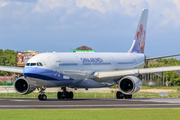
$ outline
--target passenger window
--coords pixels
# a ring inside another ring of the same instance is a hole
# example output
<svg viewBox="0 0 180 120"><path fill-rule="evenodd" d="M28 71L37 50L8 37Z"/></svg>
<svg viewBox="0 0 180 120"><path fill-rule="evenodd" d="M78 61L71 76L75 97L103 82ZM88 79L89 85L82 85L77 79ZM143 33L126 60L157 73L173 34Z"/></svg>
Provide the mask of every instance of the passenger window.
<svg viewBox="0 0 180 120"><path fill-rule="evenodd" d="M31 66L36 66L36 63L31 63Z"/></svg>
<svg viewBox="0 0 180 120"><path fill-rule="evenodd" d="M30 63L27 63L26 66L30 66Z"/></svg>

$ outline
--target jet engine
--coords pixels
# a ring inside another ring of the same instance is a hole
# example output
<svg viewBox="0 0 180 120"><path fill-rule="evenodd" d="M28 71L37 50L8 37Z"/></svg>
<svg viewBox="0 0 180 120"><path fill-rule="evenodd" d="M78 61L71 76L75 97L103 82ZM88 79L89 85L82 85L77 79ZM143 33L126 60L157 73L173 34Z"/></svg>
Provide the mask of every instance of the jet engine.
<svg viewBox="0 0 180 120"><path fill-rule="evenodd" d="M140 79L134 76L125 76L127 77L123 77L119 82L119 85L120 91L124 94L130 95L139 91L141 88L142 83Z"/></svg>
<svg viewBox="0 0 180 120"><path fill-rule="evenodd" d="M14 86L15 90L20 94L23 95L28 94L34 91L35 91L36 87L33 85L28 83L24 77L20 77L19 79L15 81Z"/></svg>

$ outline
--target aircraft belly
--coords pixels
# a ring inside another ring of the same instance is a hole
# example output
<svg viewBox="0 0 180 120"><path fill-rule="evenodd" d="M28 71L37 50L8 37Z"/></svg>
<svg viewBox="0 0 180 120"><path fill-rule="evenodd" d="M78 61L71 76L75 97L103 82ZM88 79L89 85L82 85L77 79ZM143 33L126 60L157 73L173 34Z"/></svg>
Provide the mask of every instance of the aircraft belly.
<svg viewBox="0 0 180 120"><path fill-rule="evenodd" d="M87 79L89 80L84 80L79 84L75 87L80 88L97 88L106 87L110 87L116 84L115 82L97 82L93 80Z"/></svg>
<svg viewBox="0 0 180 120"><path fill-rule="evenodd" d="M63 86L67 86L73 84L72 80L57 81L53 80L46 80L35 78L30 77L26 77L26 80L31 84L36 85L34 86L39 86L54 87L58 87L59 85L59 87Z"/></svg>

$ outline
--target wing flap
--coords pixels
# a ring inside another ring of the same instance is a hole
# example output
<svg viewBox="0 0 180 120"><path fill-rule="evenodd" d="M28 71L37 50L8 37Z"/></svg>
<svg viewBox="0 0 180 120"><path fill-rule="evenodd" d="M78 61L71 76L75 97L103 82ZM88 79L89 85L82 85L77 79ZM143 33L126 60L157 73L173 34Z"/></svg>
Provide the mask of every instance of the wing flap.
<svg viewBox="0 0 180 120"><path fill-rule="evenodd" d="M162 67L150 68L134 69L127 70L115 71L99 72L95 72L94 75L96 78L103 78L114 77L130 75L136 75L140 74L153 73L161 72L170 71L176 71L180 70L180 66L171 66L169 67Z"/></svg>
<svg viewBox="0 0 180 120"><path fill-rule="evenodd" d="M21 67L16 67L4 66L0 66L0 71L12 72L17 73L23 73L23 69L25 68Z"/></svg>

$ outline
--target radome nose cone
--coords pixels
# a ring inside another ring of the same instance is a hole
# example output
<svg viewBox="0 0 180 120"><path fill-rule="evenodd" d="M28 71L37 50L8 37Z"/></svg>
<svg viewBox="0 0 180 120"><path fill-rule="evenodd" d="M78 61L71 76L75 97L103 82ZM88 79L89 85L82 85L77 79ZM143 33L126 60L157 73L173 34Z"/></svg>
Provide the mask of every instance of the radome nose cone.
<svg viewBox="0 0 180 120"><path fill-rule="evenodd" d="M33 67L25 67L23 71L24 74L33 73L33 71L36 69Z"/></svg>

